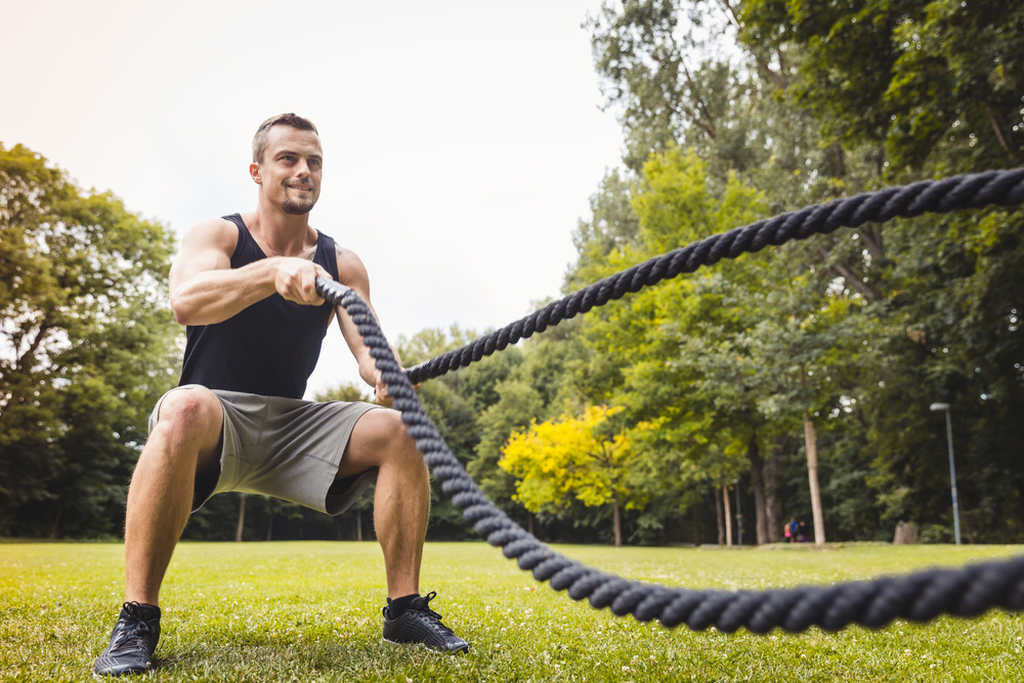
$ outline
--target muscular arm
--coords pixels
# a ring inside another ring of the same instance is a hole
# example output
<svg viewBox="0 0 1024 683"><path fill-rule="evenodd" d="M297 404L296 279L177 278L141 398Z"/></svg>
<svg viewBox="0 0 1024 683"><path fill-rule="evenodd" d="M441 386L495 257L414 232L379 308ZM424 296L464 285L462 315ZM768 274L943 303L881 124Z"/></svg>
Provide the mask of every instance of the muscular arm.
<svg viewBox="0 0 1024 683"><path fill-rule="evenodd" d="M387 398L386 392L369 349L364 343L356 325L340 305L337 309L339 326L343 336L358 364L360 377L369 385L375 387L378 401ZM379 318L370 303L368 275L364 265L357 255L350 251L338 247L336 252L339 276L341 283L351 288L365 301L372 314L379 322ZM400 364L397 352L392 348L396 358Z"/></svg>
<svg viewBox="0 0 1024 683"><path fill-rule="evenodd" d="M277 292L287 299L301 304L318 305L324 302L315 292L314 280L316 276L331 277L321 268L306 259L278 257L262 259L236 269L230 268L230 260L237 241L237 229L229 222L219 218L193 226L186 234L170 272L171 307L178 323L189 325L203 325L219 323L235 315L249 306Z"/></svg>

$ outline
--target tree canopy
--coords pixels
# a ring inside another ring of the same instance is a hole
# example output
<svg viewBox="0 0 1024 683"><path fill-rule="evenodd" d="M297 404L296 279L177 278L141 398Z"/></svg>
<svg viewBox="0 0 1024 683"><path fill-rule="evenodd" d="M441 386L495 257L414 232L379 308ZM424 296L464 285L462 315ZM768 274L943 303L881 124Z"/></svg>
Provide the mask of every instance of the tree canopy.
<svg viewBox="0 0 1024 683"><path fill-rule="evenodd" d="M166 302L166 278L174 241L166 227L132 213L111 193L83 192L62 171L22 145L0 148L0 445L0 533L52 535L108 533L115 529L132 464L146 438L146 418L157 397L173 382L178 363L177 330Z"/></svg>

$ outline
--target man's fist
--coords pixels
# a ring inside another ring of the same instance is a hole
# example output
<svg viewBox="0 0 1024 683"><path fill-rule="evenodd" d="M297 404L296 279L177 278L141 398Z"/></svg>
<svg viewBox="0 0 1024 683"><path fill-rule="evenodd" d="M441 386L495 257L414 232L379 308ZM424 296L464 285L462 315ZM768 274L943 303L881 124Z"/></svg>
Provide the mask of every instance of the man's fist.
<svg viewBox="0 0 1024 683"><path fill-rule="evenodd" d="M328 279L333 279L327 271L319 265L306 259L286 257L280 257L277 262L277 268L275 278L275 290L285 299L303 305L321 305L325 300L316 293L315 283L316 276Z"/></svg>

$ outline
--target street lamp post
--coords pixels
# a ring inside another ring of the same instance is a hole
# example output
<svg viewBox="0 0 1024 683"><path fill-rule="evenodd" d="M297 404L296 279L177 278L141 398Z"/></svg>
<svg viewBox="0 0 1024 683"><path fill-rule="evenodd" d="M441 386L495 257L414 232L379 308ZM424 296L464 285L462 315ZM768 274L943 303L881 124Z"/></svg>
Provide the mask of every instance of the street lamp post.
<svg viewBox="0 0 1024 683"><path fill-rule="evenodd" d="M950 408L950 403L934 403L930 405L930 411L941 411L945 412L947 432L948 451L950 474L953 513L955 544L960 545L961 541L955 468Z"/></svg>

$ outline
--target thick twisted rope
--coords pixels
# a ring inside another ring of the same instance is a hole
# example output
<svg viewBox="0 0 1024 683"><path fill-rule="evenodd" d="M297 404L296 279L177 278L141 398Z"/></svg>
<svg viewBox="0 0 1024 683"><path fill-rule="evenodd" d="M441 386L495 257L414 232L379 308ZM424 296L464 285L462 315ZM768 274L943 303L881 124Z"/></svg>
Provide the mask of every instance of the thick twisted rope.
<svg viewBox="0 0 1024 683"><path fill-rule="evenodd" d="M463 347L443 354L407 370L410 380L415 384L469 364L567 319L647 286L747 252L756 252L768 245L778 245L793 239L803 239L817 233L829 233L840 227L856 227L868 222L881 222L897 217L913 217L928 212L943 212L996 205L1007 206L1024 203L1024 168L979 173L892 187L801 209L730 230L663 254L587 286Z"/></svg>
<svg viewBox="0 0 1024 683"><path fill-rule="evenodd" d="M694 590L633 581L593 569L553 551L495 507L455 458L417 398L411 382L440 375L452 367L459 367L545 327L643 286L741 253L839 227L932 211L1014 204L1024 202L1024 169L979 174L892 188L788 214L719 235L672 252L595 284L452 354L444 371L403 372L367 305L355 292L334 281L317 279L317 292L333 305L342 306L357 325L394 402L433 475L476 531L537 578L577 600L587 598L595 608L609 607L616 615L632 614L640 622L657 619L668 628L683 624L699 631L713 626L726 633L745 627L753 633L766 633L776 626L797 633L814 625L834 631L855 623L876 629L898 618L922 622L944 614L971 618L993 608L1024 612L1024 557L969 565L959 569L930 569L909 574L830 585L756 591ZM472 347L464 363L461 354Z"/></svg>

